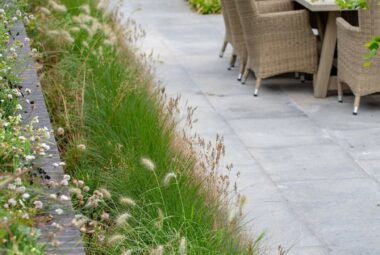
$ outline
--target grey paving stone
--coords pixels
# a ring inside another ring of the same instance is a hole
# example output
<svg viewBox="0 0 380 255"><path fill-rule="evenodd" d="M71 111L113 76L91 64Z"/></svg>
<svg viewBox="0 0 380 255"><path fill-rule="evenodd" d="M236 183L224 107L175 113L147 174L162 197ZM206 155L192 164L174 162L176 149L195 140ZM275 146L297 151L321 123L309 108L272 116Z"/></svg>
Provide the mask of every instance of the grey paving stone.
<svg viewBox="0 0 380 255"><path fill-rule="evenodd" d="M299 247L291 248L289 249L287 254L292 255L325 255L330 254L329 252L325 247L321 246L310 246L308 247Z"/></svg>
<svg viewBox="0 0 380 255"><path fill-rule="evenodd" d="M306 116L302 117L269 118L272 116L266 118L238 119L229 121L229 123L242 140L244 140L247 146L253 148L272 148L290 146L300 146L318 144L331 144L330 134L320 129L309 119Z"/></svg>
<svg viewBox="0 0 380 255"><path fill-rule="evenodd" d="M260 233L264 233L264 239L268 241L268 247L273 251L277 249L278 245L289 247L318 246L322 245L319 239L308 229L306 225L299 221L298 217L294 213L287 203L281 202L260 202L256 203L248 203L245 208L245 211L249 212L249 216L245 220L250 223L256 236Z"/></svg>
<svg viewBox="0 0 380 255"><path fill-rule="evenodd" d="M326 145L320 144L318 145L311 145L263 149L251 149L250 151L274 181L279 182L317 180L321 179L330 180L345 178L367 177L362 169L353 162L351 158L341 151L341 148L335 145Z"/></svg>

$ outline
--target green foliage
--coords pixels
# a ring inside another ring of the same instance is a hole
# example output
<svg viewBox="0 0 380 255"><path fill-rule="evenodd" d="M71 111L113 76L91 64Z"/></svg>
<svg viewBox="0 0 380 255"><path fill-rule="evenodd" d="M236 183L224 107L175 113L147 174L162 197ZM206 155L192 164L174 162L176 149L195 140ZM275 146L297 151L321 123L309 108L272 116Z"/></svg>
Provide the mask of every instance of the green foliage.
<svg viewBox="0 0 380 255"><path fill-rule="evenodd" d="M2 219L7 218L7 222L0 220L0 254L15 255L44 255L44 246L38 243L38 239L40 235L39 231L36 229L31 227L32 223L33 223L31 219L24 219L22 214L25 214L21 209L10 212L10 210L0 208L0 216Z"/></svg>
<svg viewBox="0 0 380 255"><path fill-rule="evenodd" d="M202 14L207 14L220 13L221 9L221 5L220 0L189 0L189 4L198 12Z"/></svg>
<svg viewBox="0 0 380 255"><path fill-rule="evenodd" d="M354 10L363 9L367 9L368 7L367 0L336 0L336 2L340 7L342 9Z"/></svg>
<svg viewBox="0 0 380 255"><path fill-rule="evenodd" d="M65 8L50 5L45 1L29 1L35 5L37 24L32 24L30 32L41 53L37 60L44 66L41 80L55 128L64 127L64 135L57 137L63 157L67 165L67 171L75 178L73 192L74 206L80 215L77 224L83 233L88 254L120 254L129 248L135 254L161 254L152 252L162 246L166 254L186 254L253 254L254 247L242 244L239 228L235 221L227 221L227 215L222 213L216 183L223 182L221 178L214 182L219 173L213 172L195 173L196 163L193 151L186 152L185 141L176 138L174 117L169 113L177 110L163 104L161 91L152 91L152 77L137 57L131 45L124 45L134 34L124 36L100 10L102 2L96 7L92 0L62 0L67 12L59 11ZM46 6L50 10L42 12L40 6ZM125 198L131 199L134 203L125 204ZM210 156L211 164L215 164L214 157ZM212 150L213 155L219 155L217 150ZM138 31L136 26L129 31ZM105 187L110 193L104 192Z"/></svg>
<svg viewBox="0 0 380 255"><path fill-rule="evenodd" d="M37 243L39 235L38 231L33 228L34 218L37 211L34 207L33 203L34 193L30 184L31 178L23 175L29 171L31 163L30 159L35 158L34 151L39 145L39 131L34 129L33 122L27 124L22 122L19 112L22 108L20 100L22 93L20 89L19 66L22 60L17 56L24 46L23 42L16 40L11 40L13 36L11 29L14 23L21 19L29 20L23 11L23 1L12 1L12 2L0 0L0 119L0 254L17 255L42 255L44 250L43 246Z"/></svg>

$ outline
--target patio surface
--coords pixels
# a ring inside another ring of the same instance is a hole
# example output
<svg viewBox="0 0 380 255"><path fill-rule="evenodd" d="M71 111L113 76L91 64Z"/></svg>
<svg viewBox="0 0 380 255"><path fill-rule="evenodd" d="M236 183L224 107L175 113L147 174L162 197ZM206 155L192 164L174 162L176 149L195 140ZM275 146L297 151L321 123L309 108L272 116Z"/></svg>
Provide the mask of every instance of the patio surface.
<svg viewBox="0 0 380 255"><path fill-rule="evenodd" d="M289 255L320 255L324 254L345 255L363 255L380 254L380 101L380 96L363 97L358 116L352 116L353 96L346 95L343 104L338 104L335 95L322 99L313 98L311 82L302 83L292 78L272 78L264 81L258 98L253 98L254 82L251 78L244 86L236 81L238 69L227 71L230 50L222 60L217 56L225 33L221 15L202 16L192 12L183 0L125 0L122 9L126 15L136 20L148 34L140 46L147 52L153 49L155 54L160 56L156 71L159 78L165 86L169 95L181 94L183 99L198 108L195 115L199 120L195 125L195 131L212 140L217 133L224 136L227 149L226 163L233 162L235 170L242 172L237 186L249 198L245 207L247 224L255 236L265 231L264 245L270 250L269 254L276 254L275 249L280 244L290 249Z"/></svg>

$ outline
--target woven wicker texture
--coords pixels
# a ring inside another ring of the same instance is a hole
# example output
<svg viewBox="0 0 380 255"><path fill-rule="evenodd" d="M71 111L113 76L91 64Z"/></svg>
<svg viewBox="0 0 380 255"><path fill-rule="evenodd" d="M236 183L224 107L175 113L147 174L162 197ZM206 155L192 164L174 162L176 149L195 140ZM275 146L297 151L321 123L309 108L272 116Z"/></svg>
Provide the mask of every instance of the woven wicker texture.
<svg viewBox="0 0 380 255"><path fill-rule="evenodd" d="M373 37L380 34L380 6L377 4L378 0L368 0L369 10L359 10L359 27L353 26L342 18L337 18L338 34L338 76L339 80L348 84L356 96L363 96L377 92L380 92L380 55L378 55L372 60L373 64L369 67L364 67L364 56L368 54L368 50L365 46Z"/></svg>
<svg viewBox="0 0 380 255"><path fill-rule="evenodd" d="M225 35L224 42L232 45L232 37L231 33L230 24L228 13L229 12L225 11L225 6L224 2L227 0L221 0L222 12L224 22L225 26Z"/></svg>
<svg viewBox="0 0 380 255"><path fill-rule="evenodd" d="M316 39L312 32L309 20L309 13L305 10L300 10L296 11L292 10L292 3L286 0L276 1L265 1L235 0L241 22L244 32L248 53L248 62L247 67L255 73L256 77L262 79L283 73L294 72L300 72L314 74L317 69L317 48Z"/></svg>
<svg viewBox="0 0 380 255"><path fill-rule="evenodd" d="M223 0L221 1L222 3L224 8L224 12L226 12L229 20L230 30L231 31L232 43L234 50L235 53L240 60L240 61L244 66L245 64L248 56L247 54L247 50L244 37L242 25L239 16L235 2L232 0Z"/></svg>

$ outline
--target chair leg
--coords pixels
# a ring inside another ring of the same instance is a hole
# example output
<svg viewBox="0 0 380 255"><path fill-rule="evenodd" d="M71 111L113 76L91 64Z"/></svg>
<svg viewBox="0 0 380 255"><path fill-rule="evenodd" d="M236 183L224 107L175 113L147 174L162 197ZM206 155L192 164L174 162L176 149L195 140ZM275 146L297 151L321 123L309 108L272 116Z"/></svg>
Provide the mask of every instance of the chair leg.
<svg viewBox="0 0 380 255"><path fill-rule="evenodd" d="M256 83L254 95L256 98L258 96L258 92L262 82L262 79L261 78L257 78Z"/></svg>
<svg viewBox="0 0 380 255"><path fill-rule="evenodd" d="M355 115L357 115L360 103L360 98L362 97L358 96L355 96L354 104L354 108L353 113Z"/></svg>
<svg viewBox="0 0 380 255"><path fill-rule="evenodd" d="M246 67L246 63L242 63L240 67L239 74L237 80L240 81L241 81L243 76L245 72Z"/></svg>
<svg viewBox="0 0 380 255"><path fill-rule="evenodd" d="M300 77L300 79L301 83L305 83L305 74L301 74Z"/></svg>
<svg viewBox="0 0 380 255"><path fill-rule="evenodd" d="M219 55L220 58L223 58L224 53L226 49L228 42L226 41L224 41Z"/></svg>
<svg viewBox="0 0 380 255"><path fill-rule="evenodd" d="M249 76L250 72L249 68L246 68L244 74L242 78L242 84L245 84Z"/></svg>
<svg viewBox="0 0 380 255"><path fill-rule="evenodd" d="M231 57L230 61L230 65L228 69L228 70L232 70L232 69L235 65L237 58L237 57L234 53Z"/></svg>
<svg viewBox="0 0 380 255"><path fill-rule="evenodd" d="M342 84L340 80L339 79L337 83L338 97L338 102L341 103L343 102L343 93Z"/></svg>
<svg viewBox="0 0 380 255"><path fill-rule="evenodd" d="M295 78L298 79L300 78L300 73L298 72L295 73Z"/></svg>

